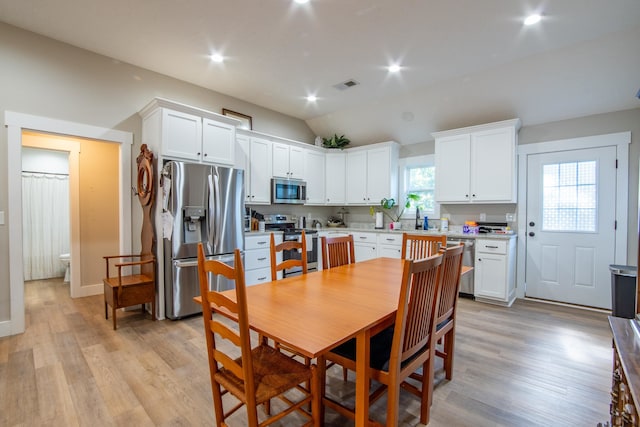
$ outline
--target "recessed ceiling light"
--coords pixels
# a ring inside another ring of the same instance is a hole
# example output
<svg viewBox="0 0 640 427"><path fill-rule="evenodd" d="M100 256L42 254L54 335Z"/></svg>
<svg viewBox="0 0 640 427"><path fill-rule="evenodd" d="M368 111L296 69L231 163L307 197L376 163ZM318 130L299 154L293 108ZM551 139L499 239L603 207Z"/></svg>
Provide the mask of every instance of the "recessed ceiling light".
<svg viewBox="0 0 640 427"><path fill-rule="evenodd" d="M315 102L317 101L317 97L314 95L309 95L306 97L307 101L311 102Z"/></svg>
<svg viewBox="0 0 640 427"><path fill-rule="evenodd" d="M216 54L211 54L210 57L211 61L215 62L216 63L221 63L224 61L224 57L222 55L215 53Z"/></svg>
<svg viewBox="0 0 640 427"><path fill-rule="evenodd" d="M302 4L308 3L309 0L295 0L295 3Z"/></svg>
<svg viewBox="0 0 640 427"><path fill-rule="evenodd" d="M389 66L388 67L388 71L392 73L396 73L400 71L401 70L401 66L397 64L393 64Z"/></svg>
<svg viewBox="0 0 640 427"><path fill-rule="evenodd" d="M542 18L541 15L537 14L533 14L526 17L526 19L524 21L524 25L528 25L527 26L536 24L536 23L540 22L541 18Z"/></svg>

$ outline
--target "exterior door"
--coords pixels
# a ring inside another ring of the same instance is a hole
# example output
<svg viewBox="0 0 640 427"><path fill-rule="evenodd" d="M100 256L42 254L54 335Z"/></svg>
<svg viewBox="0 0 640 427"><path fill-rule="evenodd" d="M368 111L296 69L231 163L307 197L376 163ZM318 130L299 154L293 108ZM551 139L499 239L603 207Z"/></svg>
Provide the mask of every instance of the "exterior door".
<svg viewBox="0 0 640 427"><path fill-rule="evenodd" d="M611 147L594 148L528 155L526 239L526 296L549 300L602 308L611 309L610 273L608 266L614 263L615 256L616 182L616 147Z"/></svg>

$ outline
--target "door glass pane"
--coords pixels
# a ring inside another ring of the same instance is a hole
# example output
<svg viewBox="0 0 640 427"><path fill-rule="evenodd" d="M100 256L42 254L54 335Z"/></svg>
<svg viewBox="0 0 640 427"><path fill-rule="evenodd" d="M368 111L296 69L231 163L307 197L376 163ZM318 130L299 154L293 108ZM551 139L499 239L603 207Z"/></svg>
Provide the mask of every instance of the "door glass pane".
<svg viewBox="0 0 640 427"><path fill-rule="evenodd" d="M596 181L597 161L592 161L549 164L543 165L543 200L542 229L546 231L560 231L595 232L597 227L597 186Z"/></svg>

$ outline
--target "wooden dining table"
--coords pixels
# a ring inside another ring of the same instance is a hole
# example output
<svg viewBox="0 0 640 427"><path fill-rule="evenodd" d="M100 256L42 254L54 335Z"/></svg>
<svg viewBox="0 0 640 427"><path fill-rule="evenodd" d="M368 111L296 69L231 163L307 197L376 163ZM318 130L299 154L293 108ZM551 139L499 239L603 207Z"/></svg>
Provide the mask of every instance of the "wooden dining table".
<svg viewBox="0 0 640 427"><path fill-rule="evenodd" d="M317 359L324 367L323 357L329 351L349 339L356 338L356 372L355 425L360 426L369 425L369 377L368 373L370 336L377 331L392 324L397 310L402 270L404 260L389 258L377 258L370 260L247 287L247 299L250 327L260 334L283 344L299 353L312 359ZM222 292L235 300L235 289ZM213 306L214 311L227 315L224 309ZM196 301L202 301L197 296Z"/></svg>

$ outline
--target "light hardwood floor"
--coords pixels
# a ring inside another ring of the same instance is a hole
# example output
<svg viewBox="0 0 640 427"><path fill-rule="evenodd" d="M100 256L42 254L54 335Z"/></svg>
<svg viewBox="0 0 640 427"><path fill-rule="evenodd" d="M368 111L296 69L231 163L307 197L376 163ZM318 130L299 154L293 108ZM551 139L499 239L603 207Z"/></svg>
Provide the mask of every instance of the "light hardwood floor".
<svg viewBox="0 0 640 427"><path fill-rule="evenodd" d="M0 426L152 426L214 426L211 392L201 316L178 321L151 321L149 315L143 318L139 311L122 313L118 318L118 330L114 332L110 321L104 320L103 297L69 298L68 286L56 280L28 282L25 287L27 329L24 334L0 339ZM509 309L462 299L459 305L454 376L451 382L444 380L440 362L436 365L437 373L430 426L593 426L608 419L609 390L612 360L611 339L606 314L519 300ZM414 396L403 392L400 405L404 409L400 425L418 425L419 404ZM330 393L352 399L355 391L341 380L342 370L336 367L331 370L328 385ZM386 401L384 397L372 407L372 418L383 421ZM340 426L352 424L328 410L325 425ZM243 411L239 412L236 426L244 425Z"/></svg>

